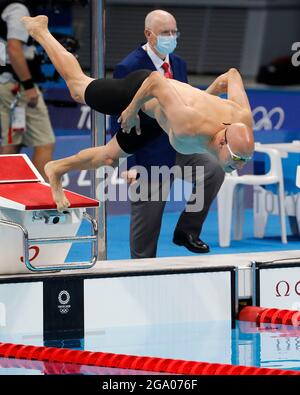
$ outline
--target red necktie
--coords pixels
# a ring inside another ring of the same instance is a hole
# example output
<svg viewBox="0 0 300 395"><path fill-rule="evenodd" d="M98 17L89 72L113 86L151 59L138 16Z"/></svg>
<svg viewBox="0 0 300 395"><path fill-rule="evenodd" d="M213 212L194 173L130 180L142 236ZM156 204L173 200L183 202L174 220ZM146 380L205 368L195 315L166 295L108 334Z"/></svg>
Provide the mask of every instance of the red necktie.
<svg viewBox="0 0 300 395"><path fill-rule="evenodd" d="M166 62L165 61L162 65L162 67L164 71L164 76L167 78L173 79L173 75L171 71L170 70L170 65Z"/></svg>

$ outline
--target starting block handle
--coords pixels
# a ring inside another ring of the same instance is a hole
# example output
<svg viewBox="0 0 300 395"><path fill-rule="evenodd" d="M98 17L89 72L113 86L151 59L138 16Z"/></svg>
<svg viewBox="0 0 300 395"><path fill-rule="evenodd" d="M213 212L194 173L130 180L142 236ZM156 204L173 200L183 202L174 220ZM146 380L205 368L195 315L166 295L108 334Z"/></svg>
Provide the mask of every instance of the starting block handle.
<svg viewBox="0 0 300 395"><path fill-rule="evenodd" d="M28 243L29 245L34 244L45 244L58 243L75 242L82 243L95 240L96 236L81 236L75 237L77 236L71 237L66 237L46 238L38 238L28 239Z"/></svg>
<svg viewBox="0 0 300 395"><path fill-rule="evenodd" d="M26 228L20 224L12 221L0 220L0 225L3 225L11 227L20 229L22 233L23 239L23 256L24 262L26 266L30 271L39 272L52 271L69 270L88 269L93 267L97 261L98 255L98 225L96 220L87 213L85 211L83 214L83 219L85 219L91 223L93 231L93 236L77 236L67 237L45 238L37 238L29 239L28 232ZM29 248L31 244L48 244L65 243L67 242L77 242L81 243L86 242L91 242L92 254L92 258L90 262L66 263L65 265L49 266L36 266L32 265L29 259Z"/></svg>

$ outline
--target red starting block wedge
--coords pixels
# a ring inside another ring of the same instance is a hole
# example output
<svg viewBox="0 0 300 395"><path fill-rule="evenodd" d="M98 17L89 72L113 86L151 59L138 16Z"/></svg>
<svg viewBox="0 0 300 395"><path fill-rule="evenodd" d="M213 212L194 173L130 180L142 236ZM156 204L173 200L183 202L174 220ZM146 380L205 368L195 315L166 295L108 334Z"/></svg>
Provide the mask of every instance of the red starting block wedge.
<svg viewBox="0 0 300 395"><path fill-rule="evenodd" d="M20 210L56 210L56 205L53 200L50 186L48 184L29 182L17 182L19 183L0 184L0 207L14 208ZM69 191L64 191L71 205L69 208L82 208L97 207L100 202ZM1 165L1 159L0 161L0 167Z"/></svg>
<svg viewBox="0 0 300 395"><path fill-rule="evenodd" d="M96 264L98 251L97 242L97 235L98 229L96 220L87 213L85 209L100 206L98 201L70 191L64 190L71 206L62 213L56 210L56 205L53 200L50 186L44 180L27 156L23 154L0 156L0 245L1 251L0 274L8 274L25 273L31 271L44 271L89 268ZM71 263L65 263L66 257L73 242L89 242L92 247L92 257L89 262ZM82 220L88 220L92 225L92 234L87 236L76 236L78 230Z"/></svg>

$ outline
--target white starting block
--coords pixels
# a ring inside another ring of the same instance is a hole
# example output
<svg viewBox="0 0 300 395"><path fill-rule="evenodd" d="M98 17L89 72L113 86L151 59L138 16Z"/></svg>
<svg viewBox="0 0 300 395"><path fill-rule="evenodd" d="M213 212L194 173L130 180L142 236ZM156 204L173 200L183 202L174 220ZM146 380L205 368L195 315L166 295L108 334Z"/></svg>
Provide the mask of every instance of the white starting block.
<svg viewBox="0 0 300 395"><path fill-rule="evenodd" d="M50 186L43 179L27 156L23 154L16 155L0 155L0 265L0 274L11 274L47 271L90 268L96 263L98 254L97 237L98 229L96 220L86 212L86 208L97 207L100 202L66 190L64 191L71 204L69 208L61 213L56 210L56 205L53 200ZM76 263L72 262L64 263L73 242L89 242L91 246L91 261ZM92 234L87 236L75 236L83 219L91 222Z"/></svg>

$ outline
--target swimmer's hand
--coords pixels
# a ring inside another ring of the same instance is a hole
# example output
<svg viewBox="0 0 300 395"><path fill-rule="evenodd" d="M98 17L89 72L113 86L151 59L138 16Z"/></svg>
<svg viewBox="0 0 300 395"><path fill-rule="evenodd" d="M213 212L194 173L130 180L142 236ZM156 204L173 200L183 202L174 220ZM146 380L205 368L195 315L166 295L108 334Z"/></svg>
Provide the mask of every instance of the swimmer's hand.
<svg viewBox="0 0 300 395"><path fill-rule="evenodd" d="M219 92L220 93L227 93L228 85L228 78L227 73L226 73L219 76L216 81L217 85L217 89Z"/></svg>
<svg viewBox="0 0 300 395"><path fill-rule="evenodd" d="M135 112L131 110L129 106L122 112L122 113L117 122L121 124L121 128L123 133L130 133L131 129L135 127L136 131L136 134L139 135L141 134L140 121L139 115Z"/></svg>
<svg viewBox="0 0 300 395"><path fill-rule="evenodd" d="M131 169L127 171L123 171L121 174L121 178L122 178L130 185L137 183L137 170L135 169Z"/></svg>
<svg viewBox="0 0 300 395"><path fill-rule="evenodd" d="M228 85L228 73L224 73L215 79L215 80L206 90L206 92L213 95L217 95L217 96L224 93L227 93Z"/></svg>

